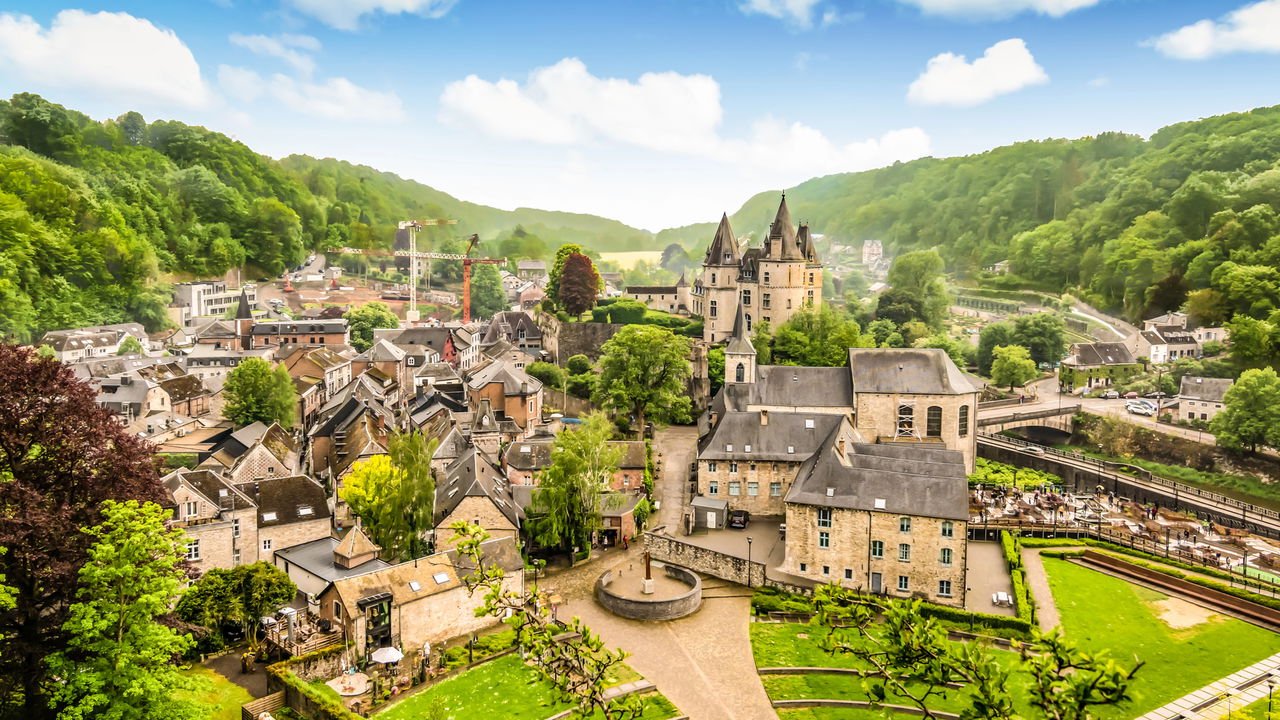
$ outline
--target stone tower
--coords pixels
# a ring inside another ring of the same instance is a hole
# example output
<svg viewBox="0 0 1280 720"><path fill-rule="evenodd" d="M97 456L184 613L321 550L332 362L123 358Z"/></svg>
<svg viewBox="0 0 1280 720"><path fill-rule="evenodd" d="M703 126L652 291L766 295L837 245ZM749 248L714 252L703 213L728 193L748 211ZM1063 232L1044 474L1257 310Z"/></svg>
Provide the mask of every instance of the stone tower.
<svg viewBox="0 0 1280 720"><path fill-rule="evenodd" d="M704 340L713 344L724 342L732 331L739 295L739 277L741 258L737 241L730 226L727 214L723 214L715 235L704 258L702 277L702 315L704 319Z"/></svg>
<svg viewBox="0 0 1280 720"><path fill-rule="evenodd" d="M740 384L754 382L756 361L756 351L750 340L746 325L744 306L739 302L731 336L725 349L725 384Z"/></svg>

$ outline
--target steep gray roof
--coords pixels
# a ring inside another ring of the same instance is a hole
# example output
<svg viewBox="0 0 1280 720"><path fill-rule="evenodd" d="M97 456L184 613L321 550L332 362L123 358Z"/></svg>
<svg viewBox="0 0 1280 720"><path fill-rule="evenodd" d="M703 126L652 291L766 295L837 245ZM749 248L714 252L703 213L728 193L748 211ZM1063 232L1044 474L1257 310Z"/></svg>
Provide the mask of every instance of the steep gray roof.
<svg viewBox="0 0 1280 720"><path fill-rule="evenodd" d="M1222 378L1210 378L1191 376L1184 376L1181 380L1179 392L1179 398L1222 403L1226 392L1233 384L1233 380Z"/></svg>
<svg viewBox="0 0 1280 720"><path fill-rule="evenodd" d="M726 348L726 353L732 353L755 355L756 351L747 334L743 303L738 301L733 329L730 340Z"/></svg>
<svg viewBox="0 0 1280 720"><path fill-rule="evenodd" d="M798 237L799 249L802 255L810 265L819 265L820 261L817 255L816 247L813 240L811 231L808 224L803 223L799 226L798 233Z"/></svg>
<svg viewBox="0 0 1280 720"><path fill-rule="evenodd" d="M754 382L747 384L725 384L717 398L723 396L723 410L746 410L749 405L757 405L781 407L851 407L852 389L848 368L838 367L756 366Z"/></svg>
<svg viewBox="0 0 1280 720"><path fill-rule="evenodd" d="M507 481L501 471L473 446L464 450L461 455L445 468L445 481L436 487L436 516L443 519L467 497L489 497L503 514L518 527L523 513L516 504Z"/></svg>
<svg viewBox="0 0 1280 720"><path fill-rule="evenodd" d="M943 349L936 348L849 348L849 369L854 393L953 394L966 394L976 391Z"/></svg>
<svg viewBox="0 0 1280 720"><path fill-rule="evenodd" d="M714 237L705 255L704 263L710 265L737 265L740 260L737 241L730 226L727 213L722 215Z"/></svg>
<svg viewBox="0 0 1280 720"><path fill-rule="evenodd" d="M321 484L307 476L298 475L287 477L270 478L244 484L242 488L258 503L259 527L269 527L326 518L330 516L326 492Z"/></svg>
<svg viewBox="0 0 1280 720"><path fill-rule="evenodd" d="M784 192L782 196L776 216L770 227L769 234L766 240L766 253L769 260L802 260L796 233L791 219Z"/></svg>
<svg viewBox="0 0 1280 720"><path fill-rule="evenodd" d="M468 379L468 386L474 390L479 390L492 382L502 382L504 389L504 394L508 396L528 395L537 393L542 387L542 383L526 373L523 369L517 368L502 360L494 360L475 371Z"/></svg>
<svg viewBox="0 0 1280 720"><path fill-rule="evenodd" d="M1137 363L1128 348L1121 342L1096 342L1094 343L1078 343L1071 346L1076 365L1095 366L1131 364Z"/></svg>
<svg viewBox="0 0 1280 720"><path fill-rule="evenodd" d="M552 447L551 439L534 441L530 440L519 441L510 443L504 455L504 460L509 467L527 471L537 471L549 465Z"/></svg>
<svg viewBox="0 0 1280 720"><path fill-rule="evenodd" d="M762 412L731 412L726 414L702 443L698 455L698 460L732 460L748 462L802 462L813 454L825 438L842 422L843 416L823 413L769 413L767 425L762 423Z"/></svg>
<svg viewBox="0 0 1280 720"><path fill-rule="evenodd" d="M833 430L824 440L821 447L800 469L785 499L787 503L959 520L968 518L968 494L963 455L957 451L918 445L848 443L842 458L836 442L839 433Z"/></svg>

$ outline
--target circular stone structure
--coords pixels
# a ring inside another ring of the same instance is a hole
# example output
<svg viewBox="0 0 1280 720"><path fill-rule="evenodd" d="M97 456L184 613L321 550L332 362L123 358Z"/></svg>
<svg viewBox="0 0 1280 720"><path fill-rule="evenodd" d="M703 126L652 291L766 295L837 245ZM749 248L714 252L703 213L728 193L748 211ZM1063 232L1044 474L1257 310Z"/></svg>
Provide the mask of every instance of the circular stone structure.
<svg viewBox="0 0 1280 720"><path fill-rule="evenodd" d="M595 589L596 600L605 608L619 616L637 620L671 620L687 616L698 610L702 600L702 583L697 574L681 566L651 562L651 581L646 581L643 564L638 570L617 569L606 571L598 578ZM652 592L645 593L646 585Z"/></svg>

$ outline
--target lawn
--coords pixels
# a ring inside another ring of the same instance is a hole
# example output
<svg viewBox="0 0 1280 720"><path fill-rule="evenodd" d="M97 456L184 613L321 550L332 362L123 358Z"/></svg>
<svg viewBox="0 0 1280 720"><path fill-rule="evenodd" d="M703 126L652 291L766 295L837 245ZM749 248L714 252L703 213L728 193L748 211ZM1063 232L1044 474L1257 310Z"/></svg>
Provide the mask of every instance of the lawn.
<svg viewBox="0 0 1280 720"><path fill-rule="evenodd" d="M1100 708L1096 714L1102 718L1131 718L1154 709L1222 677L1280 651L1280 636L1255 626L1220 615L1210 615L1204 621L1182 628L1174 628L1161 619L1155 605L1169 596L1062 560L1044 557L1044 563L1064 630L1086 649L1108 649L1112 657L1129 664L1135 656L1145 661L1132 687L1134 700L1122 709Z"/></svg>
<svg viewBox="0 0 1280 720"><path fill-rule="evenodd" d="M540 679L536 671L522 662L518 655L510 654L443 681L432 687L411 696L376 714L377 720L458 720L474 718L502 718L506 720L541 720L569 707L556 699L553 688ZM657 694L643 696L647 706L642 720L665 720L679 714L669 701ZM628 669L615 676L623 678L620 682L637 679L637 675Z"/></svg>
<svg viewBox="0 0 1280 720"><path fill-rule="evenodd" d="M200 665L195 665L183 672L187 675L203 678L207 681L206 691L193 693L185 692L179 696L183 699L189 699L214 706L212 713L208 717L212 720L241 720L241 706L253 699L247 691L220 674Z"/></svg>

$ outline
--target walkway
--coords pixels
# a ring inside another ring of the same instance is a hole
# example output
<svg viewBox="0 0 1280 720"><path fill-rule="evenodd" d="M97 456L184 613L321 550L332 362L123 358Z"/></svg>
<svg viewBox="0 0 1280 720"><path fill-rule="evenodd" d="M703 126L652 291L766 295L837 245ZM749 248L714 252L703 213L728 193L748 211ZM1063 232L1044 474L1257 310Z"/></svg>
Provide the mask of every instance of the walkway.
<svg viewBox="0 0 1280 720"><path fill-rule="evenodd" d="M704 587L704 606L691 616L670 622L642 622L619 618L599 607L593 596L595 578L606 569L620 570L625 574L642 572L642 553L639 542L624 552L611 553L606 557L554 575L544 583L567 600L559 609L560 617L578 616L609 646L629 652L628 664L652 683L691 720L776 720L777 716L756 673L749 637L750 591L712 579Z"/></svg>
<svg viewBox="0 0 1280 720"><path fill-rule="evenodd" d="M1012 585L1010 576L1003 557L1003 552L998 542L969 541L966 546L967 564L966 610L1005 616L1016 616L1016 608L993 605L991 599L994 594L1000 592L1012 594Z"/></svg>
<svg viewBox="0 0 1280 720"><path fill-rule="evenodd" d="M1272 673L1280 672L1280 654L1276 654L1250 666L1225 677L1136 719L1141 720L1209 719L1221 717L1268 696L1268 679Z"/></svg>
<svg viewBox="0 0 1280 720"><path fill-rule="evenodd" d="M1060 624L1060 615L1057 609L1040 553L1042 548L1023 548L1022 553L1025 580L1029 592L1036 601L1038 623L1041 630L1048 631ZM1073 550L1078 548L1052 548L1053 551Z"/></svg>
<svg viewBox="0 0 1280 720"><path fill-rule="evenodd" d="M688 491L689 465L694 461L697 439L697 427L669 426L657 431L653 442L655 461L660 463L659 477L655 479L655 498L660 504L659 512L648 524L649 528L667 526L673 534L679 526L682 508Z"/></svg>

